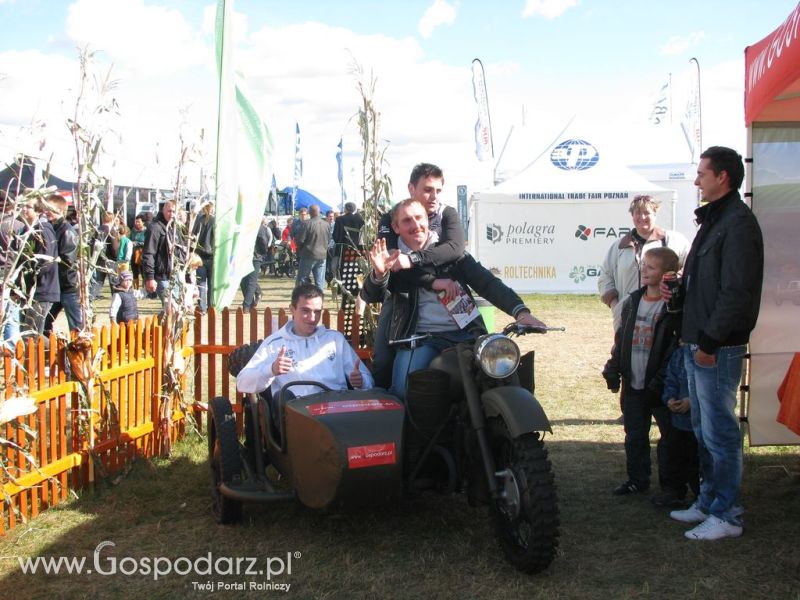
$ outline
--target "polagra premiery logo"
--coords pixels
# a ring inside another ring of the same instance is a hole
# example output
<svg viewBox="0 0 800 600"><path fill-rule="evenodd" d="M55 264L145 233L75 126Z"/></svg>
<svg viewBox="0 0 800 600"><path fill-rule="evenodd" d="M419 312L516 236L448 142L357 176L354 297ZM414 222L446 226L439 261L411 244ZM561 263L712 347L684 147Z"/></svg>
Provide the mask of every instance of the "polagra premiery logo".
<svg viewBox="0 0 800 600"><path fill-rule="evenodd" d="M592 232L591 228L584 225L579 225L575 233L575 237L584 241L588 240Z"/></svg>

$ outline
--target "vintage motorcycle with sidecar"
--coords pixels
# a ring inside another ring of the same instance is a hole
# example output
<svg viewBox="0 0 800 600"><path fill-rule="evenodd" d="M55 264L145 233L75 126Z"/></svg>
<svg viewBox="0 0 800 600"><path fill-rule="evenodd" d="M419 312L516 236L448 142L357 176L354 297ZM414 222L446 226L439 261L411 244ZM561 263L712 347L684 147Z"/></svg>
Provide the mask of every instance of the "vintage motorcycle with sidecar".
<svg viewBox="0 0 800 600"><path fill-rule="evenodd" d="M545 331L512 323L501 333L482 335L474 345L459 344L444 351L426 369L409 374L405 404L381 389L340 391L309 381L287 383L276 399L267 391L243 398L243 440L239 439L234 412L227 397L215 397L209 405L208 440L214 515L220 523L236 523L242 518L242 503L296 499L309 508L350 508L396 504L404 495L430 489L442 493L465 492L470 505L487 505L506 559L522 572L534 573L545 569L555 557L559 522L554 478L542 437L552 429L543 409L534 396L534 352L522 356L512 336ZM235 375L247 364L260 342L240 347L229 356L229 371ZM293 385L318 385L320 393L292 398ZM394 342L415 346L425 335Z"/></svg>

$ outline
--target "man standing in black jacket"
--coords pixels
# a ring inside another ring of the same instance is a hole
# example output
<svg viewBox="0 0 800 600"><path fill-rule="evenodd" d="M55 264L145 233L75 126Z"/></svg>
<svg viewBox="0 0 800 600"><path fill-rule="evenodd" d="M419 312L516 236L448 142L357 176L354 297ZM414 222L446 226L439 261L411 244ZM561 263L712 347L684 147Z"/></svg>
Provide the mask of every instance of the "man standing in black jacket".
<svg viewBox="0 0 800 600"><path fill-rule="evenodd" d="M22 232L23 238L27 240L30 254L27 266L28 270L23 277L28 304L23 311L23 335L41 335L44 330L45 320L53 303L60 300L59 276L57 262L58 250L55 232L52 226L44 215L44 207L40 200L32 204L23 205L21 215L29 230Z"/></svg>
<svg viewBox="0 0 800 600"><path fill-rule="evenodd" d="M57 242L59 262L58 267L58 274L60 289L60 300L53 303L45 323L44 333L47 337L52 331L53 323L62 309L65 311L70 331L79 331L83 325L83 311L80 301L78 268L77 263L78 236L73 226L65 219L68 203L64 196L53 194L47 198L47 216L54 230Z"/></svg>
<svg viewBox="0 0 800 600"><path fill-rule="evenodd" d="M167 308L167 303L169 282L172 275L174 254L178 245L176 223L174 217L176 206L174 201L168 199L162 207L161 211L148 229L145 240L142 257L143 273L146 289L148 293L156 292L162 303L162 309Z"/></svg>
<svg viewBox="0 0 800 600"><path fill-rule="evenodd" d="M683 317L681 331L689 384L692 424L698 443L702 483L699 497L689 509L671 512L671 517L685 523L701 523L684 534L688 539L707 540L741 536L743 508L738 503L742 473L742 452L739 425L735 410L743 360L750 334L756 323L761 299L764 253L762 234L756 218L737 193L745 175L741 156L732 149L714 146L702 153L695 182L707 203L695 211L700 227L686 260L680 292L683 297Z"/></svg>
<svg viewBox="0 0 800 600"><path fill-rule="evenodd" d="M206 314L208 307L212 304L213 280L214 236L214 229L215 223L213 202L207 202L203 207L194 222L192 233L196 241L195 252L202 260L202 266L196 270L197 283L200 295L199 300L199 306L202 314Z"/></svg>

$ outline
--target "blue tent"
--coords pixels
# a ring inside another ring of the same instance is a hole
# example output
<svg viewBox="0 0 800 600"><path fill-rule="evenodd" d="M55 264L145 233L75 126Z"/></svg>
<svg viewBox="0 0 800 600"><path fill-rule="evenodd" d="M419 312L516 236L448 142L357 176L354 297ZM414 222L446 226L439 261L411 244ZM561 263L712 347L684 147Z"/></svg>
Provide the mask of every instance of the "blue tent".
<svg viewBox="0 0 800 600"><path fill-rule="evenodd" d="M318 205L322 215L329 210L333 210L333 207L322 201L312 194L300 188L297 188L297 195L295 199L294 206L295 210L302 208L308 208L313 204ZM292 187L285 187L281 192L287 194L287 203L286 210L288 211L291 204Z"/></svg>

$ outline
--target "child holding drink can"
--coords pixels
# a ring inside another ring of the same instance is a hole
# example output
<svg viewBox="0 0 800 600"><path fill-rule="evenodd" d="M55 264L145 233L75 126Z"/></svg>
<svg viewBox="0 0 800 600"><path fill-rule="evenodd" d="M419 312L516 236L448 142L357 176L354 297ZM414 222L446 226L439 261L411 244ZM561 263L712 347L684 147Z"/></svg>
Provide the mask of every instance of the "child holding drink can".
<svg viewBox="0 0 800 600"><path fill-rule="evenodd" d="M679 257L668 247L657 247L648 251L642 259L641 280L643 287L629 295L623 303L620 324L615 333L615 344L603 371L608 388L614 392L622 390L620 401L624 419L627 480L613 490L614 495L628 495L646 492L649 488L651 470L649 433L651 420L655 417L660 433L657 449L658 470L660 487L664 491L677 489L677 484L672 481L666 460L666 441L671 431L670 412L661 400L666 368L669 358L677 346L680 314L668 311L660 290L663 274L678 269Z"/></svg>

